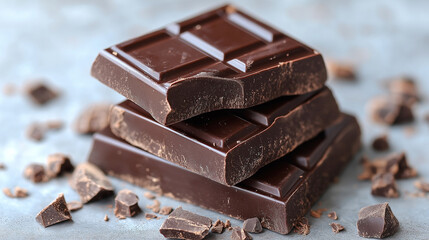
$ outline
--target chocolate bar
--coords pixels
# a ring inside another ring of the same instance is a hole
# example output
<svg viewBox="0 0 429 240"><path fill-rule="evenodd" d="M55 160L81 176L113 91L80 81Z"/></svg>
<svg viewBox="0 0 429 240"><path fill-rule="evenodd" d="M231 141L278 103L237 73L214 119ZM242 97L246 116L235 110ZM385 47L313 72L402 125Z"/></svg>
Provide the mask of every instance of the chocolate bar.
<svg viewBox="0 0 429 240"><path fill-rule="evenodd" d="M291 151L300 144L312 138L339 119L340 113L334 97L328 88L323 88L322 90L297 96L286 96L248 109L236 110L222 110L201 115L170 126L165 126L157 122L145 111L130 101L126 101L114 107L111 113L111 129L115 135L140 148L167 160L180 165L191 171L226 185L233 185L251 176L260 168Z"/></svg>
<svg viewBox="0 0 429 240"><path fill-rule="evenodd" d="M200 114L216 110L246 108L258 105L281 96L303 94L322 88L327 78L325 66L322 56L315 50L247 15L231 6L225 6L184 21L170 25L165 28L110 47L99 53L92 67L91 74L100 81L126 97L144 109L157 121L164 125L176 123Z"/></svg>
<svg viewBox="0 0 429 240"><path fill-rule="evenodd" d="M279 233L286 234L290 232L295 221L306 214L330 184L337 176L360 147L360 128L355 118L345 114L342 120L300 146L296 150L259 170L256 174L235 186L230 187L218 183L189 171L184 168L156 156L133 146L116 137L107 129L95 134L92 151L89 157L89 162L93 163L109 174L172 198L204 207L243 220L255 217L260 219L264 227Z"/></svg>

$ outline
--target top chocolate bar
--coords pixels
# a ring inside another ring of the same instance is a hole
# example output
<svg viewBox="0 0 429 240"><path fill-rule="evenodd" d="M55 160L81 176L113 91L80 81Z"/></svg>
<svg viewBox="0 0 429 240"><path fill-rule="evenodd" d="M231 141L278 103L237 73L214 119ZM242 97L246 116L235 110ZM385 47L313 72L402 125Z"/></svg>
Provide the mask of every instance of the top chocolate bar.
<svg viewBox="0 0 429 240"><path fill-rule="evenodd" d="M246 108L266 102L280 96L302 94L316 90L323 86L327 78L326 70L322 56L317 51L241 12L231 6L225 6L184 21L170 25L165 28L143 36L115 45L100 52L92 67L91 74L103 83L117 91L147 111L157 121L165 125L176 123L200 114L216 110Z"/></svg>

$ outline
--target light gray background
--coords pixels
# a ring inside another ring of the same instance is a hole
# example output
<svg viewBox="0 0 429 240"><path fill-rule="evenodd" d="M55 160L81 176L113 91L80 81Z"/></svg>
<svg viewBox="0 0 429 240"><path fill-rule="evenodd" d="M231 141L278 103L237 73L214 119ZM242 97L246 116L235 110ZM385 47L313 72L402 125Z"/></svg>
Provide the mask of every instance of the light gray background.
<svg viewBox="0 0 429 240"><path fill-rule="evenodd" d="M0 239L163 239L158 230L163 220L145 220L142 214L134 218L118 221L106 205L113 204L113 199L87 205L81 210L72 214L74 221L43 229L34 219L35 215L62 191L67 200L77 200L78 196L68 185L65 178L35 185L21 177L24 167L31 162L44 162L47 155L54 152L70 153L75 163L85 161L91 145L91 137L79 136L71 130L73 120L79 111L92 102L119 102L122 97L89 76L89 69L98 51L104 48L222 4L222 1L72 1L65 1L0 1L0 87L11 83L21 88L28 79L40 77L46 78L63 93L60 99L46 106L36 107L20 93L10 96L0 95L0 161L7 165L7 170L0 170L0 188L19 186L29 189L30 197L23 199L9 199L0 193ZM382 84L384 79L402 74L409 74L416 77L422 93L428 93L429 13L429 1L352 1L348 0L300 1L254 1L232 1L240 8L303 41L323 53L326 59L336 59L357 64L359 79L357 83L329 82L342 109L358 115L364 134L364 153L374 156L368 145L373 136L385 132L387 128L372 124L365 113L365 103L372 97L385 91ZM346 231L334 235L328 224L332 221L324 215L320 220L309 217L312 232L306 237L295 234L284 236L265 230L263 234L252 236L257 239L359 239L355 225L359 208L388 200L401 225L400 231L395 235L394 239L429 239L429 200L425 198L411 198L406 196L405 191L414 192L413 180L400 180L399 185L402 194L399 199L374 198L370 194L370 183L355 180L361 169L356 158L343 173L339 182L331 187L315 207L335 210L339 216L338 222L346 227ZM390 136L394 151L406 150L411 163L418 168L420 176L429 180L428 124L423 121L423 115L429 108L426 99L416 107L417 122L412 125L391 128ZM36 143L25 138L25 130L30 122L62 118L68 125L62 131L49 133L44 142ZM187 209L212 218L226 220L225 216L187 204L161 198L162 204L177 207L181 205ZM144 190L114 179L115 189L130 188L141 196L140 206L151 203L142 197ZM230 239L229 231L221 235L210 234L209 239ZM411 136L406 134L406 129L415 128L415 134ZM106 213L111 217L110 222L104 222L103 218ZM233 220L233 225L241 225L240 221Z"/></svg>

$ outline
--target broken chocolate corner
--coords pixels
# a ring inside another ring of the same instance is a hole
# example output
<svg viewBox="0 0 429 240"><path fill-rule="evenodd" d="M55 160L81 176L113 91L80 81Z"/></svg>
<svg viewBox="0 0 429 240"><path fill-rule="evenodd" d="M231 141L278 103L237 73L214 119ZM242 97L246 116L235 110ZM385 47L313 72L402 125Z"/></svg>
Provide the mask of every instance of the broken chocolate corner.
<svg viewBox="0 0 429 240"><path fill-rule="evenodd" d="M224 228L224 223L220 220L218 219L213 225L211 229L211 232L216 233L217 233L221 234L223 232Z"/></svg>
<svg viewBox="0 0 429 240"><path fill-rule="evenodd" d="M353 65L330 61L329 63L328 61L328 66L329 72L336 78L334 79L347 80L356 80L356 72Z"/></svg>
<svg viewBox="0 0 429 240"><path fill-rule="evenodd" d="M387 202L382 204L378 204L362 208L359 212L358 220L357 224L358 232L359 236L369 238L383 238L394 235L398 231L399 227L399 223L388 204Z"/></svg>
<svg viewBox="0 0 429 240"><path fill-rule="evenodd" d="M75 121L74 126L75 131L80 134L91 134L101 130L108 126L110 118L111 105L102 103L103 104L95 104L90 106L83 111L78 117Z"/></svg>
<svg viewBox="0 0 429 240"><path fill-rule="evenodd" d="M63 194L61 193L58 197L40 212L38 213L36 217L36 221L40 223L42 226L46 227L65 221L70 220L72 219Z"/></svg>
<svg viewBox="0 0 429 240"><path fill-rule="evenodd" d="M67 203L67 208L68 206L69 211L76 211L82 208L83 206L82 202L78 201L71 201Z"/></svg>
<svg viewBox="0 0 429 240"><path fill-rule="evenodd" d="M231 237L232 240L251 240L252 238L245 230L238 227L237 227L233 229Z"/></svg>
<svg viewBox="0 0 429 240"><path fill-rule="evenodd" d="M202 216L186 211L179 207L172 212L162 225L160 229L160 233L166 238L187 239L202 239L209 234L210 229L212 225L212 222L209 218Z"/></svg>
<svg viewBox="0 0 429 240"><path fill-rule="evenodd" d="M333 212L328 213L328 215L327 215L330 219L337 220L338 218L338 217L335 211L331 211Z"/></svg>
<svg viewBox="0 0 429 240"><path fill-rule="evenodd" d="M335 222L331 223L330 224L330 225L332 229L333 232L335 233L339 233L339 232L344 230L345 229L344 226L340 225L342 224L334 223Z"/></svg>
<svg viewBox="0 0 429 240"><path fill-rule="evenodd" d="M260 220L256 217L252 218L251 218L244 221L243 225L243 229L247 232L254 233L259 233L263 231L262 226Z"/></svg>
<svg viewBox="0 0 429 240"><path fill-rule="evenodd" d="M301 235L308 235L310 232L310 226L306 217L303 217L299 219L294 223L294 232L295 232Z"/></svg>
<svg viewBox="0 0 429 240"><path fill-rule="evenodd" d="M44 166L40 164L39 164L34 163L27 166L24 171L24 177L28 179L35 183L44 182L48 181L49 179L48 175L46 173Z"/></svg>
<svg viewBox="0 0 429 240"><path fill-rule="evenodd" d="M33 81L35 82L28 83L26 87L25 86L25 91L29 98L35 103L39 105L43 105L51 101L59 96L59 93L55 90L53 90L50 86L45 83L41 81Z"/></svg>
<svg viewBox="0 0 429 240"><path fill-rule="evenodd" d="M171 207L165 206L167 207L162 207L159 212L159 214L164 215L169 215L173 210L173 208Z"/></svg>
<svg viewBox="0 0 429 240"><path fill-rule="evenodd" d="M141 212L141 210L138 204L139 199L137 195L131 191L127 189L122 189L117 195L115 199L115 206L114 213L117 218L122 219L129 217L132 217Z"/></svg>
<svg viewBox="0 0 429 240"><path fill-rule="evenodd" d="M372 148L377 151L385 151L389 149L390 148L389 143L387 137L387 135L383 135L375 138L372 143Z"/></svg>
<svg viewBox="0 0 429 240"><path fill-rule="evenodd" d="M399 196L396 183L393 174L389 172L385 172L387 173L379 173L375 175L372 179L372 183L371 194L375 196L378 196L390 198L398 198Z"/></svg>
<svg viewBox="0 0 429 240"><path fill-rule="evenodd" d="M60 153L55 153L57 154L52 154L48 156L47 161L47 172L50 177L56 177L61 175L66 172L73 172L74 168L68 156Z"/></svg>
<svg viewBox="0 0 429 240"><path fill-rule="evenodd" d="M414 121L414 115L411 106L404 103L392 97L387 97L383 96L375 98L370 101L368 109L370 114L373 121L383 124L392 125L397 124L408 123Z"/></svg>
<svg viewBox="0 0 429 240"><path fill-rule="evenodd" d="M70 183L71 187L79 194L83 203L94 201L113 195L114 188L113 187L109 180L102 171L92 164L88 163L80 163L76 168L73 173Z"/></svg>

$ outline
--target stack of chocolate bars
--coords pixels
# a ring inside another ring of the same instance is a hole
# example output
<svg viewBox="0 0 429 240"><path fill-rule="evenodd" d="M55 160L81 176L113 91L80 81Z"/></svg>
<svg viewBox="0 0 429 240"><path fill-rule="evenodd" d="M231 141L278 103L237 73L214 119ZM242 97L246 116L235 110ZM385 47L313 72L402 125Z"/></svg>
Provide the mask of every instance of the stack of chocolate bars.
<svg viewBox="0 0 429 240"><path fill-rule="evenodd" d="M184 21L170 25L165 28L111 47L101 52L92 66L92 76L129 99L114 106L111 113L110 128L95 134L93 146L89 161L111 175L175 199L204 207L238 219L259 218L265 228L284 234L290 233L295 222L307 213L360 147L360 129L354 117L341 113L331 91L325 85L327 74L322 56L313 49L230 6L225 6Z"/></svg>

